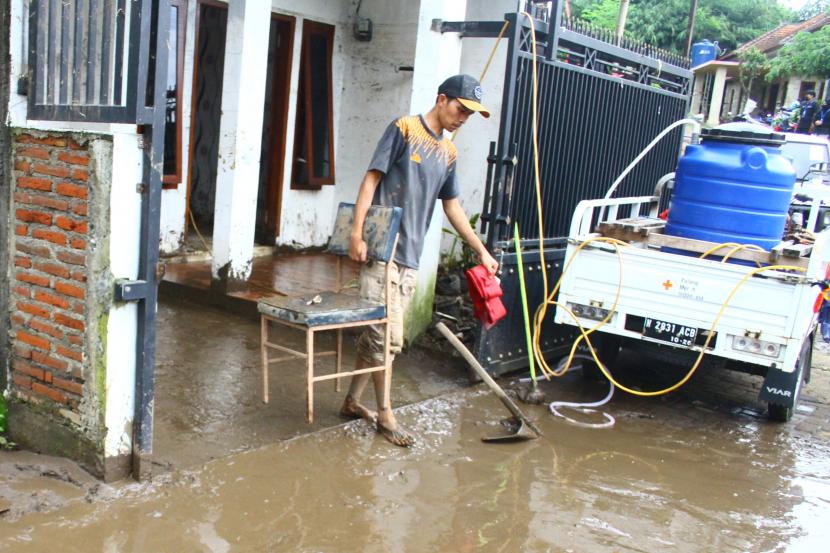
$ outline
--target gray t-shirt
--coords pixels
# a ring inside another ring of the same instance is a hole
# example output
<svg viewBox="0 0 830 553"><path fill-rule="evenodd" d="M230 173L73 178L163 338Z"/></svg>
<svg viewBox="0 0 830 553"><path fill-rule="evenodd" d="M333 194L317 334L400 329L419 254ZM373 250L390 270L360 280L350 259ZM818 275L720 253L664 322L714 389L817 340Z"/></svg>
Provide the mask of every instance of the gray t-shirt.
<svg viewBox="0 0 830 553"><path fill-rule="evenodd" d="M395 260L398 264L416 269L424 246L424 239L437 199L451 199L457 197L459 193L456 175L456 148L449 138L435 135L426 124L421 115L401 117L389 125L379 141L368 169L385 173L374 195L373 204L402 207L403 212Z"/></svg>

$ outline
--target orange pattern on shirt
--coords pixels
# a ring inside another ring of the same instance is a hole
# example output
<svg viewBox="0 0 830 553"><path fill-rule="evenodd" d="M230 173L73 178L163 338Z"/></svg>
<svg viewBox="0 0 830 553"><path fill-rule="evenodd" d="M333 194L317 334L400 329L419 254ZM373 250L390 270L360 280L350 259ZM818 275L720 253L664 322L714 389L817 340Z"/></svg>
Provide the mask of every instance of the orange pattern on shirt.
<svg viewBox="0 0 830 553"><path fill-rule="evenodd" d="M412 146L412 150L416 153L420 152L421 156L429 158L435 155L448 166L455 162L457 155L457 149L449 138L444 137L439 141L425 129L418 116L406 116L398 119L395 124L402 134L405 141Z"/></svg>

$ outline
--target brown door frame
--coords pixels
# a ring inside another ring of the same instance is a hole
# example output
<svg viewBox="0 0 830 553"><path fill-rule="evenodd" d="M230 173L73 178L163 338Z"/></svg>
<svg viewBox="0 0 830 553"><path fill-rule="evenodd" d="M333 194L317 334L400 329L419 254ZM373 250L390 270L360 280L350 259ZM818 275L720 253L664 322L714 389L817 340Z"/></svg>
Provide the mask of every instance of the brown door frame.
<svg viewBox="0 0 830 553"><path fill-rule="evenodd" d="M280 69L272 74L271 106L271 129L278 128L282 130L280 134L273 136L267 164L267 175L266 180L268 188L267 194L266 209L269 214L266 230L268 239L275 239L279 234L281 219L281 207L288 127L288 114L289 108L291 77L293 65L294 37L296 29L296 18L278 13L272 13L272 20L283 21L289 23L290 27L288 34L287 55L284 64L280 65L280 59L275 56L273 63Z"/></svg>
<svg viewBox="0 0 830 553"><path fill-rule="evenodd" d="M195 131L196 97L199 65L198 54L198 50L202 7L206 5L213 7L228 10L228 4L217 0L196 0L196 7L194 41L193 70L191 88L188 151L185 214L185 231L182 237L187 238L191 218L190 203L192 173L193 151L193 144Z"/></svg>

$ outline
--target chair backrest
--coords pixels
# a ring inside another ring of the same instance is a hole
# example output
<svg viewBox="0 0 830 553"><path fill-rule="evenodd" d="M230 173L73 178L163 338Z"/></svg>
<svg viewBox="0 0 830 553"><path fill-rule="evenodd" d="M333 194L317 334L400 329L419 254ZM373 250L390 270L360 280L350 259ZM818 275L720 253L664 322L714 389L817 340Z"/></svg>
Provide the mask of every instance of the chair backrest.
<svg viewBox="0 0 830 553"><path fill-rule="evenodd" d="M402 209L398 207L388 207L372 205L369 209L366 218L363 231L363 238L367 242L368 252L368 258L377 261L388 262L392 255L402 216ZM351 233L354 217L354 204L340 203L338 208L333 231L326 251L339 255L348 255L351 241Z"/></svg>

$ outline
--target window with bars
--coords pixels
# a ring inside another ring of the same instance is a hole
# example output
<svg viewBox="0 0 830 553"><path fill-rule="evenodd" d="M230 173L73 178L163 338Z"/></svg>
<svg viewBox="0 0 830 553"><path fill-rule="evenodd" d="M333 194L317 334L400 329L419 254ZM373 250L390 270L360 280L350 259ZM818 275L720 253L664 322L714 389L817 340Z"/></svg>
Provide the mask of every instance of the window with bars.
<svg viewBox="0 0 830 553"><path fill-rule="evenodd" d="M28 60L30 72L28 92L28 115L29 119L52 120L115 122L135 122L138 70L140 66L138 40L141 30L141 12L149 7L141 0L31 0L29 4L29 45Z"/></svg>

